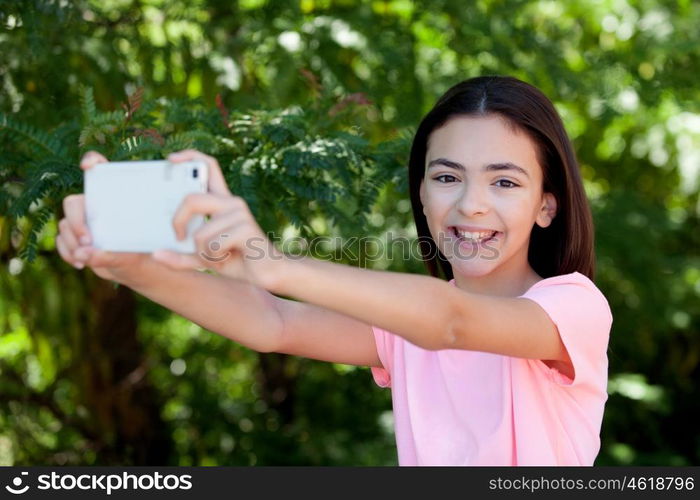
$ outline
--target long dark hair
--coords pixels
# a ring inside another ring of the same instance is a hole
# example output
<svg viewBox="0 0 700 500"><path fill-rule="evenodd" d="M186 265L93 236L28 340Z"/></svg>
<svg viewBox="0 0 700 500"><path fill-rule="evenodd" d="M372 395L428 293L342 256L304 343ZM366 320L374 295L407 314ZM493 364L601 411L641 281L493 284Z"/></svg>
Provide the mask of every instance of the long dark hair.
<svg viewBox="0 0 700 500"><path fill-rule="evenodd" d="M424 177L427 145L430 134L454 116L479 116L496 114L506 119L509 124L528 134L537 147L539 162L543 169L543 191L554 194L557 204L557 214L546 229L534 224L529 244L528 259L533 269L544 278L577 271L593 280L594 276L594 232L591 212L584 190L574 150L560 117L550 100L535 87L512 77L484 76L466 80L449 89L420 123L412 143L409 164L409 189L422 258L432 276L438 277L441 270L446 279L453 279L452 267L439 250L430 233L419 194L420 184Z"/></svg>

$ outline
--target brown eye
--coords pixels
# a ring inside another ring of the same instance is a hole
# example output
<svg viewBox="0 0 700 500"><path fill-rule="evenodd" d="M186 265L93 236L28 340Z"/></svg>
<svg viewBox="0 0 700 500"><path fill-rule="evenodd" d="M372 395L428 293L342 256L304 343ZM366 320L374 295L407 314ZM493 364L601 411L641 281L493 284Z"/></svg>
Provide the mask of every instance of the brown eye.
<svg viewBox="0 0 700 500"><path fill-rule="evenodd" d="M453 176L448 174L444 174L433 178L436 180L441 183L448 183L455 182L457 179ZM442 179L446 179L448 178L452 180L439 180Z"/></svg>
<svg viewBox="0 0 700 500"><path fill-rule="evenodd" d="M501 179L495 182L498 186L500 182L501 183L505 183L505 185L501 184L500 185L500 187L509 188L519 187L518 186L518 185L511 181L506 179Z"/></svg>

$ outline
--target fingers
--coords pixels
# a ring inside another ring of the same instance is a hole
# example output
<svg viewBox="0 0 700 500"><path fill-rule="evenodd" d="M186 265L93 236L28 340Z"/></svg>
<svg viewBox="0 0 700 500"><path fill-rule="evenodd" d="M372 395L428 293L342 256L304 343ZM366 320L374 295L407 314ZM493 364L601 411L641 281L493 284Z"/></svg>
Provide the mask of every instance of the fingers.
<svg viewBox="0 0 700 500"><path fill-rule="evenodd" d="M79 236L80 232L75 230L75 228L66 218L59 220L59 233L56 238L56 247L60 255L64 260L78 269L82 269L86 265L92 268L99 267L109 267L115 265L120 258L119 254L112 252L101 251L89 245L89 235ZM69 208L68 212L70 212L70 201ZM79 238L83 238L81 242Z"/></svg>
<svg viewBox="0 0 700 500"><path fill-rule="evenodd" d="M67 218L62 218L58 224L59 233L56 238L56 247L59 253L64 260L80 270L89 256L85 247L79 240L79 234L71 224ZM69 212L72 210L70 201L68 201ZM85 241L86 236L82 235L83 241Z"/></svg>
<svg viewBox="0 0 700 500"><path fill-rule="evenodd" d="M63 206L65 217L68 225L66 230L72 234L81 245L87 245L91 243L91 236L85 220L85 199L83 194L68 195L63 201Z"/></svg>
<svg viewBox="0 0 700 500"><path fill-rule="evenodd" d="M70 224L66 218L64 218L59 221L58 225L59 233L66 247L71 253L77 249L80 245L75 234L70 226Z"/></svg>
<svg viewBox="0 0 700 500"><path fill-rule="evenodd" d="M91 236L85 220L85 202L83 194L69 195L63 201L63 209L65 217L58 222L59 233L56 238L56 247L61 257L70 264L79 269L83 268L91 253L91 249L85 247L91 243ZM97 164L107 162L106 158L101 154L95 151L87 151L80 160L80 168L85 171Z"/></svg>
<svg viewBox="0 0 700 500"><path fill-rule="evenodd" d="M78 269L82 269L85 265L81 262L76 260L75 259L71 251L67 246L63 239L61 233L56 237L55 244L60 256L65 261L71 265Z"/></svg>
<svg viewBox="0 0 700 500"><path fill-rule="evenodd" d="M195 255L183 254L167 250L159 250L152 253L153 259L164 264L172 269L176 270L199 269L204 267L201 261Z"/></svg>
<svg viewBox="0 0 700 500"><path fill-rule="evenodd" d="M170 154L167 159L173 163L177 163L186 161L199 160L204 161L208 166L208 187L210 193L221 195L231 195L230 191L227 185L217 160L213 157L192 149L190 149Z"/></svg>
<svg viewBox="0 0 700 500"><path fill-rule="evenodd" d="M62 219L59 223L59 233L56 238L55 243L60 256L68 263L72 265L78 269L82 269L86 264L92 267L103 265L99 262L104 259L94 259L96 249L90 246L81 246L78 242L75 235L70 228L66 219Z"/></svg>
<svg viewBox="0 0 700 500"><path fill-rule="evenodd" d="M120 264L120 260L124 258L124 254L122 253L112 252L101 250L91 247L83 247L77 251L85 250L86 259L86 265L92 268L109 268L114 267Z"/></svg>
<svg viewBox="0 0 700 500"><path fill-rule="evenodd" d="M87 170L91 168L95 165L101 163L105 163L109 161L101 154L95 151L87 151L80 161L80 168L83 170Z"/></svg>
<svg viewBox="0 0 700 500"><path fill-rule="evenodd" d="M183 239L186 235L186 230L187 224L193 215L203 215L216 214L225 211L247 210L247 205L242 198L233 196L219 196L212 194L191 194L186 196L173 217L173 227L178 239Z"/></svg>
<svg viewBox="0 0 700 500"><path fill-rule="evenodd" d="M240 213L225 214L212 219L194 233L193 237L196 245L196 254L208 262L217 262L225 259L229 249L232 249L237 246L234 240L234 235L239 227L247 222L248 218Z"/></svg>

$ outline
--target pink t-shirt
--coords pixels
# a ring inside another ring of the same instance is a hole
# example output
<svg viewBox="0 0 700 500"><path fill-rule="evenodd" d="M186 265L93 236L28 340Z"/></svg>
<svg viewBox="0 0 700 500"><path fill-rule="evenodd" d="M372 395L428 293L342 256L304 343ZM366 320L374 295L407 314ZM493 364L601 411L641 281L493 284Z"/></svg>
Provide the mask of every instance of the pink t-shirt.
<svg viewBox="0 0 700 500"><path fill-rule="evenodd" d="M600 449L599 435L607 393L607 349L612 318L609 306L604 296L588 278L578 272L542 279L521 296L537 302L555 323L574 365L574 381L539 360L517 358L483 352L460 350L429 351L418 347L396 335L372 326L382 368L371 368L374 379L380 387L391 387L399 465L592 465Z"/></svg>

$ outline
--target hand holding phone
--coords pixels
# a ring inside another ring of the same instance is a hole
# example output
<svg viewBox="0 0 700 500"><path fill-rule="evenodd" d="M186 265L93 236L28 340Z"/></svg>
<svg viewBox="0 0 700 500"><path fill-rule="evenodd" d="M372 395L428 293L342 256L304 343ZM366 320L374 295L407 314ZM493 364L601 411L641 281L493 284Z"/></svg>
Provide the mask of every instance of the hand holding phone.
<svg viewBox="0 0 700 500"><path fill-rule="evenodd" d="M173 216L188 194L207 193L208 175L207 165L200 160L175 163L164 161L109 162L97 164L85 172L85 202L87 223L95 248L108 251L149 253L161 249L171 250L182 253L194 253L195 247L192 235L204 222L203 216L193 217L188 223L184 240L178 240L173 227Z"/></svg>
<svg viewBox="0 0 700 500"><path fill-rule="evenodd" d="M123 253L111 252L95 249L92 245L92 236L87 226L85 212L85 195L81 193L67 196L63 201L63 209L64 217L58 223L59 232L55 239L56 249L63 260L78 269L88 266L101 278L114 281L131 286L135 279L142 279L144 275L144 266L160 265L152 259L151 255L142 253ZM103 155L94 151L89 151L81 158L80 165L81 170L88 171L97 164L109 161Z"/></svg>
<svg viewBox="0 0 700 500"><path fill-rule="evenodd" d="M231 193L215 158L194 150L185 150L168 156L169 163L181 166L189 162L202 162L207 168L207 180L202 179L200 170L196 175L189 169L190 179L201 179L205 191L186 195L181 199L182 184L191 186L185 175L173 169L170 174L172 185L167 189L159 188L156 193L170 193L170 197L158 196L158 200L166 199L167 203L154 202L153 193L142 186L153 186L163 182L169 174L153 169L147 173L155 177L149 181L134 183L133 176L122 173L111 175L102 173L95 176L94 191L91 171L108 160L96 152L88 152L81 161L81 167L86 173L86 188L91 199L95 199L95 209L86 218L86 210L91 210L93 206L83 194L71 195L64 199L65 218L59 222L59 233L56 238L56 248L64 260L79 269L88 265L100 278L113 280L131 287L151 286L149 281L163 274L149 272L156 266L173 270L211 269L226 277L243 280L269 290L275 287L288 260L272 244L255 220L245 200ZM142 219L155 205L161 208L154 217L158 218L158 229L154 229L155 243L149 240L149 248L157 251L150 253L137 253L133 251L107 251L96 246L122 248L145 250L143 240L151 237L142 231L137 233L133 228L150 227ZM111 207L118 206L130 212L132 225L125 223L123 214L99 209L104 205ZM183 248L177 245L193 236L195 253L182 253ZM126 225L126 231L121 230L115 233L121 241L108 241L113 237L107 229ZM98 232L100 223L106 227L105 234L95 239L93 231ZM166 241L173 237L177 250L168 250ZM193 230L206 215L210 218L192 235ZM118 202L114 203L94 194L101 194ZM148 201L139 209L136 200ZM87 222L94 214L94 218L89 229ZM104 224L111 219L119 221L113 224ZM139 236L136 241L130 231ZM173 182L176 175L181 181Z"/></svg>

